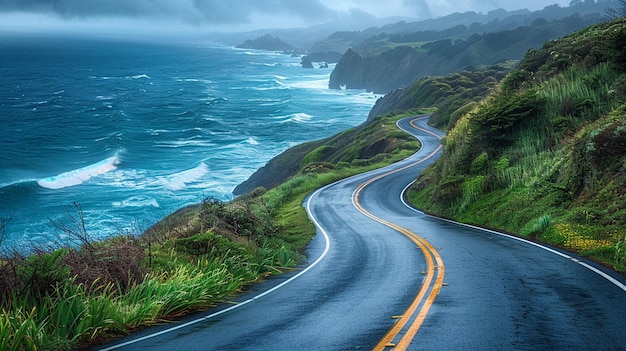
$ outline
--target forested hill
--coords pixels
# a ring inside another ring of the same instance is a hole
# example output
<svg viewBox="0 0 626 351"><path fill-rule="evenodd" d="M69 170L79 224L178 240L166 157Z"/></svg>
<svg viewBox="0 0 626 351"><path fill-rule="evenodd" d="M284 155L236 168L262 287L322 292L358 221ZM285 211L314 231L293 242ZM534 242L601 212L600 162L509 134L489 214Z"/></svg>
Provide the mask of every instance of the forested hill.
<svg viewBox="0 0 626 351"><path fill-rule="evenodd" d="M511 60L520 60L529 49L539 48L544 42L561 37L592 24L603 22L605 18L603 12L582 16L578 14L550 21L542 18L534 20L527 25L496 32L479 33L480 27L459 26L443 31L435 32L431 31L391 35L384 34L368 39L356 48L348 50L338 62L330 77L329 88L334 89L344 88L351 89L364 89L378 93L386 93L399 87L408 85L415 80L425 76L436 75L444 75L464 69L474 70L478 68L501 63Z"/></svg>
<svg viewBox="0 0 626 351"><path fill-rule="evenodd" d="M444 141L444 153L437 162L419 177L412 190L411 201L428 212L462 221L514 232L598 258L622 271L626 271L626 45L626 18L592 26L558 40L547 42L541 49L529 52L520 64L500 85L498 91L463 114L449 131Z"/></svg>

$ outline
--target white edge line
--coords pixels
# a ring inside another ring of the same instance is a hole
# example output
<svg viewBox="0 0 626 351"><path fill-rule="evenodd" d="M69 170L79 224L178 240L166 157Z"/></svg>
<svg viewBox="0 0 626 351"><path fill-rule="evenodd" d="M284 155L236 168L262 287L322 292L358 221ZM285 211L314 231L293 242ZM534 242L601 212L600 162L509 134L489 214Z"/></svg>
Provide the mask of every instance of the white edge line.
<svg viewBox="0 0 626 351"><path fill-rule="evenodd" d="M321 255L311 264L297 274L287 280L268 290L238 304L200 318L148 335L119 344L99 350L102 351L110 351L158 336L178 330L210 319L233 310L254 301L275 291L290 283L310 270L325 258L330 248L330 239L326 231L321 226L310 211L310 207L311 199L324 189L333 184L330 184L315 191L308 199L306 209L311 219L324 237L325 241L325 247Z"/></svg>
<svg viewBox="0 0 626 351"><path fill-rule="evenodd" d="M586 268L599 275L622 290L626 292L626 285L604 272L582 261L564 253L538 243L522 238L508 234L480 227L468 224L458 222L448 219L426 214L410 205L405 200L405 194L408 189L415 181L415 180L406 186L400 194L400 198L402 202L406 207L415 212L434 218L451 223L462 226L505 237L529 244L547 251L572 261Z"/></svg>
<svg viewBox="0 0 626 351"><path fill-rule="evenodd" d="M418 213L444 221L482 231L502 236L526 243L537 247L572 261L586 268L599 275L621 289L626 292L626 284L623 283L597 268L571 256L538 243L527 240L522 238L496 231L468 224L462 223L447 219L425 214L424 212L419 210L408 204L405 200L405 195L408 189L416 180L414 180L406 186L400 194L400 200L406 207ZM403 129L399 124L400 120L396 124L401 129L415 137L423 144L420 138L409 131Z"/></svg>

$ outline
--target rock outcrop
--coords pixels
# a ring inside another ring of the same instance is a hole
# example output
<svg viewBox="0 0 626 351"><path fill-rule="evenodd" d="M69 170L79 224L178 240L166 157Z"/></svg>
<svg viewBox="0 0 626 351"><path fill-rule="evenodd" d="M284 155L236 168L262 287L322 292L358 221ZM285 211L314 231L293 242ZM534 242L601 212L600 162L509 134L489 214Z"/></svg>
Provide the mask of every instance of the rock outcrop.
<svg viewBox="0 0 626 351"><path fill-rule="evenodd" d="M272 51L291 52L295 50L295 48L289 44L276 37L267 34L252 40L247 40L240 44L236 46L237 48L248 49L263 50Z"/></svg>
<svg viewBox="0 0 626 351"><path fill-rule="evenodd" d="M313 65L312 61L306 56L304 56L303 58L302 56L301 64L303 68L307 68L310 69L314 68Z"/></svg>
<svg viewBox="0 0 626 351"><path fill-rule="evenodd" d="M375 56L363 57L350 48L343 56L337 64L330 77L329 88L334 89L363 89L377 93L386 93L401 86L405 86L424 75L428 71L423 70L423 62L424 55L409 47L405 46L401 46L396 48Z"/></svg>
<svg viewBox="0 0 626 351"><path fill-rule="evenodd" d="M312 62L317 62L322 63L320 62L329 63L337 63L341 59L343 55L338 52L330 51L328 52L313 52L309 53L306 57Z"/></svg>

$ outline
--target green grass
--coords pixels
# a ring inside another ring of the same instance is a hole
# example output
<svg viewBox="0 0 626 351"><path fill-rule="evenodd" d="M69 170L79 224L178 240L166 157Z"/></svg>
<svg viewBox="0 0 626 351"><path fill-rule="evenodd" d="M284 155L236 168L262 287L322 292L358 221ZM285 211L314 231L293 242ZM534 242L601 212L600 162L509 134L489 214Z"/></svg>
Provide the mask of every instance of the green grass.
<svg viewBox="0 0 626 351"><path fill-rule="evenodd" d="M117 237L101 242L91 242L86 232L71 233L85 243L79 248L64 248L52 251L42 251L29 257L13 256L0 261L0 275L8 279L10 267L17 267L18 278L25 282L12 287L13 293L0 298L0 350L67 350L131 332L136 329L170 320L194 311L204 310L243 290L245 286L261 280L270 274L279 274L302 262L301 252L315 234L315 227L308 218L302 203L307 194L329 183L401 160L419 149L419 142L396 129L395 121L410 114L377 118L374 125L341 134L328 144L305 155L300 172L279 186L270 190L258 189L229 203L208 199L199 205L181 209L148 230L139 239L128 236ZM333 153L323 151L336 149L335 142L343 142L345 153ZM82 218L80 211L75 218Z"/></svg>
<svg viewBox="0 0 626 351"><path fill-rule="evenodd" d="M625 73L622 66L623 54L617 48L621 39L614 34L623 32L626 22L622 19L589 28L560 40L549 42L543 49L529 52L518 68L505 78L495 93L472 108L465 110L444 140L444 151L441 159L421 175L410 194L412 203L429 212L465 222L497 228L547 242L592 257L624 273L623 234L626 230L626 159L623 146L626 139L626 104Z"/></svg>

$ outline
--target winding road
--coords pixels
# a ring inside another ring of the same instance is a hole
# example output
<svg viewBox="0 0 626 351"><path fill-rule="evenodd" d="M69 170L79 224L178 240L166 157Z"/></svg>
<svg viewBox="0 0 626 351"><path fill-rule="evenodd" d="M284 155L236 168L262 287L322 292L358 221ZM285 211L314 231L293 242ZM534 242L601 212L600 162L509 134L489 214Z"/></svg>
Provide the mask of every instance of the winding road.
<svg viewBox="0 0 626 351"><path fill-rule="evenodd" d="M146 329L125 339L100 346L101 350L471 350L626 350L626 281L623 277L574 255L492 231L488 231L427 216L405 204L403 198L404 190L421 170L434 160L440 151L440 132L428 126L426 117L414 117L397 122L399 127L419 138L422 143L420 151L408 159L385 168L349 178L322 188L307 198L305 205L310 217L318 227L318 234L308 247L309 262L298 271L271 278L237 300L175 323Z"/></svg>

